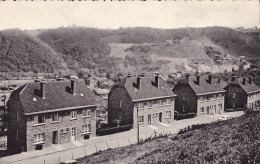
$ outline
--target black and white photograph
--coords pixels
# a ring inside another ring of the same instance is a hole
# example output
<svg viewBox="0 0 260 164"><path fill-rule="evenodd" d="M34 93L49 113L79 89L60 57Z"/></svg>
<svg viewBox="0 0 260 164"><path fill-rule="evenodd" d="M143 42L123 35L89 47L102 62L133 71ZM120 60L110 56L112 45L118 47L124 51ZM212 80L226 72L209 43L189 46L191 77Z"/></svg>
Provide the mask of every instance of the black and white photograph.
<svg viewBox="0 0 260 164"><path fill-rule="evenodd" d="M259 0L135 0L71 0L0 0L0 164L119 164L138 163L197 164L260 164L260 4Z"/></svg>

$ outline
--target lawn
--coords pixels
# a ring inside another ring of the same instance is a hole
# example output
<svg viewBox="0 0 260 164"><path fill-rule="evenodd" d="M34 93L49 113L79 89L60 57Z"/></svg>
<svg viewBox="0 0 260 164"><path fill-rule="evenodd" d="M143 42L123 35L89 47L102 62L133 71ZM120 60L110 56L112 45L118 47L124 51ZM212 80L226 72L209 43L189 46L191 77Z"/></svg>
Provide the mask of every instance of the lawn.
<svg viewBox="0 0 260 164"><path fill-rule="evenodd" d="M247 114L240 117L224 121L221 121L209 124L205 124L198 126L189 127L190 130L183 131L177 135L172 135L146 141L140 144L119 148L109 150L97 153L78 160L79 163L193 163L191 164L201 163L260 163L260 116L259 111L255 113Z"/></svg>

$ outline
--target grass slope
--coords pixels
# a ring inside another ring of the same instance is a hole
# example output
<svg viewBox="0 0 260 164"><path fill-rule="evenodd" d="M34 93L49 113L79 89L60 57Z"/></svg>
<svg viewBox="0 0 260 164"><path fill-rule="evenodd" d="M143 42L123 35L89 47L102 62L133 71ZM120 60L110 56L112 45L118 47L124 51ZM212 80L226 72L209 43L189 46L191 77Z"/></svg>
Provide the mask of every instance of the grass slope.
<svg viewBox="0 0 260 164"><path fill-rule="evenodd" d="M260 157L260 114L258 113L252 113L236 118L230 120L212 123L213 124L203 125L198 128L192 130L175 136L169 136L148 141L138 145L135 145L109 150L79 159L79 163L189 163L193 164L200 163L260 163Z"/></svg>

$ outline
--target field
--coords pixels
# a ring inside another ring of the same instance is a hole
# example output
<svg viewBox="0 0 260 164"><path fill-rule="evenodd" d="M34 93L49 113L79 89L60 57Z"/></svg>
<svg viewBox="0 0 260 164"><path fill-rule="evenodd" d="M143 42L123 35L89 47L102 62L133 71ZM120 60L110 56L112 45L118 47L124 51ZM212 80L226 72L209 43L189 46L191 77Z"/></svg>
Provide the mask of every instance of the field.
<svg viewBox="0 0 260 164"><path fill-rule="evenodd" d="M246 114L238 118L217 122L211 124L196 126L191 127L187 130L174 136L163 136L160 138L152 139L137 145L133 145L121 148L113 149L98 153L78 160L81 163L149 163L189 163L193 164L198 163L260 163L260 115L258 111L257 113Z"/></svg>

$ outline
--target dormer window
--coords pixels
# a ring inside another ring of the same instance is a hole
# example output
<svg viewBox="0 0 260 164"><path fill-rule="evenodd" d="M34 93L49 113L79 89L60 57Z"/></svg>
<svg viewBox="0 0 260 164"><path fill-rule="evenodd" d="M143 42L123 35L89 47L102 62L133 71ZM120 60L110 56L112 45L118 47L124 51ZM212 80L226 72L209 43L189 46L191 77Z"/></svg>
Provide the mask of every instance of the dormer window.
<svg viewBox="0 0 260 164"><path fill-rule="evenodd" d="M83 117L90 117L91 113L91 109L84 109L83 112Z"/></svg>

